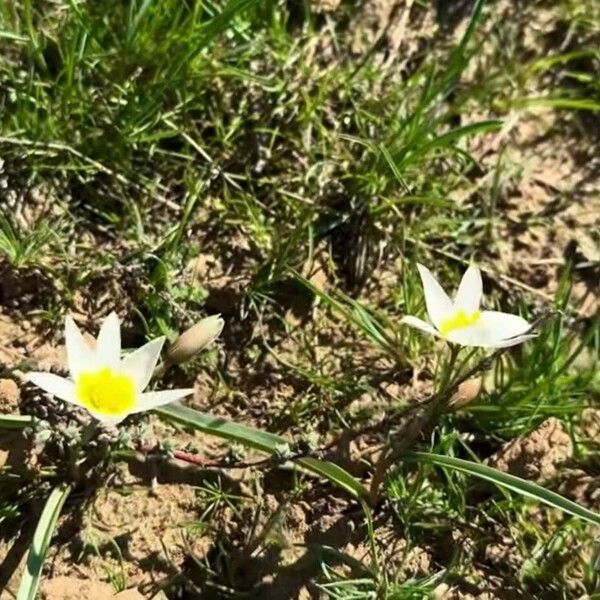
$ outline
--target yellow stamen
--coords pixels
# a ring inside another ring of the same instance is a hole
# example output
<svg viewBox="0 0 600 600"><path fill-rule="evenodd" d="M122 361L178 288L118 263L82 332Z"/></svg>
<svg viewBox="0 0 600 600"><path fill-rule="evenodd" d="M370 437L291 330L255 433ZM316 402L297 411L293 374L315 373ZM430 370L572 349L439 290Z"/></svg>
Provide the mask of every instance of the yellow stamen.
<svg viewBox="0 0 600 600"><path fill-rule="evenodd" d="M440 334L445 337L454 330L468 327L477 323L481 316L481 311L475 311L471 313L467 313L463 310L459 309L452 315L444 320L439 328Z"/></svg>
<svg viewBox="0 0 600 600"><path fill-rule="evenodd" d="M76 382L76 395L83 406L92 411L111 416L118 416L132 409L135 404L135 386L131 378L121 373L113 371L106 366L94 372L84 372L79 375Z"/></svg>

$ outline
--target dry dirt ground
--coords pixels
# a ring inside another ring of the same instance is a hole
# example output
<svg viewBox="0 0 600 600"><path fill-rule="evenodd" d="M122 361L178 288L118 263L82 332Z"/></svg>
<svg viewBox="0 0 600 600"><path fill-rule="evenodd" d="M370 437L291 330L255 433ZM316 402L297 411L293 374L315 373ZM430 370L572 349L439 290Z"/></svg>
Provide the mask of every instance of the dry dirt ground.
<svg viewBox="0 0 600 600"><path fill-rule="evenodd" d="M295 474L281 470L207 470L167 460L150 461L134 455L122 460L107 486L78 491L70 501L72 508L60 519L47 560L40 596L48 600L103 598L227 597L227 585L262 598L324 598L313 582L319 571L319 554L325 546L360 561L370 561L362 530L363 514L339 491L306 478L299 486ZM579 131L571 117L545 108L525 115L515 114L501 131L476 138L470 151L485 166L501 159L506 166L493 244L486 256L501 294L515 288L541 305L553 297L567 261L574 265L574 301L581 321L597 315L599 292L597 233L600 217L597 136ZM347 369L348 348L352 346L352 369L363 372L369 388L312 408L310 427L323 436L317 416L338 409L354 414L368 407L372 415L384 410L399 398L421 398L432 389L425 364L422 376L399 377L348 327L339 323L317 336L305 313L289 310L285 318L293 334L287 335L267 323L238 321L237 304L252 256L243 239L231 239L198 257L187 275L210 290L209 304L230 321L217 349L229 376L225 384L210 367L197 376L195 395L189 406L271 430L295 433L298 426L285 409L291 398L307 389L307 383L280 368L287 359L298 365L321 356L331 376ZM459 545L473 557L472 572L454 584L439 584L435 598L517 598L523 593L509 575L513 564L523 562L510 531L486 523L483 517L469 529L463 522L448 530L443 543L409 545L388 514L381 513L375 523L381 563L399 578L426 576L448 560L448 546ZM43 294L57 292L44 272L16 271L0 260L0 366L11 368L32 366L61 373L66 365L58 331L50 332L33 312ZM550 418L530 434L510 440L487 457L487 462L502 470L551 486L591 508L600 509L596 472L569 466L574 459L571 437L559 420ZM411 23L409 1L369 0L356 18L349 47L357 55L381 37L381 67L393 52L414 53L425 41L445 28L457 37L464 24L460 1L442 24L433 10ZM115 307L124 316L134 294L124 272L123 277L91 281L87 295L74 298L72 306L80 323L93 332L98 316ZM23 568L34 519L30 519L20 529L0 532L0 599L13 599ZM22 387L15 377L0 378L0 413L32 413L57 420L66 428L79 419L67 412L52 416L47 400ZM152 415L145 424L130 428L150 440L167 439L177 447L194 447L203 457L223 457L230 449L223 442L166 425ZM0 467L38 469L49 466L42 441L17 432L0 432ZM377 281L368 282L362 294L374 304L385 304L386 292L400 279L402 260L381 260ZM334 458L360 475L360 442ZM273 351L248 356L244 348L249 338L266 334ZM482 178L456 196L467 207L476 200L476 188L490 184ZM317 261L311 268L314 284L327 288L328 270ZM529 25L534 29L551 28L553 16L550 8ZM335 15L339 1L316 2L323 14ZM597 412L589 410L584 426L600 429ZM28 201L28 210L49 212L48 203ZM315 341L312 358L302 350L310 336ZM486 590L472 583L471 575L488 580ZM513 16L512 2L501 4L506 18ZM553 519L544 512L533 512L531 520ZM321 47L325 61L330 50L325 38ZM217 495L215 490L226 490L227 501ZM129 339L136 341L140 333L129 331ZM184 588L186 596L167 595Z"/></svg>

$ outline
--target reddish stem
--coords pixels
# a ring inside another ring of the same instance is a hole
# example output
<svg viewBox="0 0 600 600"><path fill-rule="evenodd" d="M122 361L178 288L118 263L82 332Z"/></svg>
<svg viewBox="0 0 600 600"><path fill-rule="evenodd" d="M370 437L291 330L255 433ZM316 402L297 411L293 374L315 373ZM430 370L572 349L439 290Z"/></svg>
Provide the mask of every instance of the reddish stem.
<svg viewBox="0 0 600 600"><path fill-rule="evenodd" d="M217 461L210 460L200 455L194 453L176 449L169 452L173 457L184 462L198 466L205 467L215 467L220 465ZM146 455L164 456L164 454L158 452L156 446L138 444L136 449L140 452Z"/></svg>

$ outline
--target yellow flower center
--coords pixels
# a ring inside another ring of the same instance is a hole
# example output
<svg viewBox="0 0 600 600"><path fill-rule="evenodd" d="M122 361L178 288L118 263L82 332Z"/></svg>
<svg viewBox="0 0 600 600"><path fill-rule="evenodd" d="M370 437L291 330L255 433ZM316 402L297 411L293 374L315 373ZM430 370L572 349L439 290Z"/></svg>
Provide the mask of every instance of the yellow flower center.
<svg viewBox="0 0 600 600"><path fill-rule="evenodd" d="M82 373L77 377L76 386L76 395L83 406L94 412L109 416L118 416L132 409L135 404L135 385L131 378L121 373L113 371L108 367L104 367L96 371Z"/></svg>
<svg viewBox="0 0 600 600"><path fill-rule="evenodd" d="M481 312L477 310L471 313L467 313L463 310L459 309L452 315L444 319L439 329L441 335L445 337L451 332L457 329L465 328L476 324L479 320L481 316Z"/></svg>

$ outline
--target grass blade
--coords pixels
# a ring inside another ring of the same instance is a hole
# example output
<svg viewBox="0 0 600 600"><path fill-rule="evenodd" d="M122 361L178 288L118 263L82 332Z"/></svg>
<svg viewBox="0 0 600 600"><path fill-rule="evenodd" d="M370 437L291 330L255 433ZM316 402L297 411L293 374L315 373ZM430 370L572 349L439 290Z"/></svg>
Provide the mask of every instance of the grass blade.
<svg viewBox="0 0 600 600"><path fill-rule="evenodd" d="M450 57L449 64L440 90L446 97L454 87L469 60L469 53L467 50L481 20L483 10L486 0L476 0L473 6L466 30L461 39L459 44Z"/></svg>
<svg viewBox="0 0 600 600"><path fill-rule="evenodd" d="M136 34L142 20L145 14L149 8L153 0L144 0L134 16L131 21L127 34L127 40L130 44Z"/></svg>
<svg viewBox="0 0 600 600"><path fill-rule="evenodd" d="M33 536L33 541L28 554L26 569L23 575L17 596L17 600L34 600L36 596L44 561L56 523L62 508L71 490L70 486L60 486L53 489L47 500Z"/></svg>
<svg viewBox="0 0 600 600"><path fill-rule="evenodd" d="M180 62L180 66L174 71L177 75L185 66L190 64L216 37L231 27L236 16L256 4L259 0L230 0L223 8L220 12L215 15L203 28L202 33L194 49Z"/></svg>
<svg viewBox="0 0 600 600"><path fill-rule="evenodd" d="M431 463L441 467L451 469L474 476L515 492L534 499L551 507L559 509L567 513L581 518L596 525L600 525L600 515L562 496L539 485L516 476L498 470L489 466L453 457L424 452L409 452L404 456L409 460Z"/></svg>
<svg viewBox="0 0 600 600"><path fill-rule="evenodd" d="M286 450L291 450L289 442L283 437L242 425L180 405L169 405L155 410L161 415L184 425L229 441L234 441L269 454L284 454ZM296 463L305 470L325 478L358 498L366 497L366 491L357 479L336 464L311 457L296 458Z"/></svg>
<svg viewBox="0 0 600 600"><path fill-rule="evenodd" d="M365 309L357 302L341 294L341 298L346 304L314 286L311 282L293 269L288 269L289 273L300 283L304 286L333 310L339 314L350 323L352 324L368 338L387 352L391 354L401 362L405 359L390 340L385 335L383 329Z"/></svg>
<svg viewBox="0 0 600 600"><path fill-rule="evenodd" d="M460 57L464 57L467 47L471 40L480 22L482 13L486 0L476 0L472 9L467 28L464 33L456 52Z"/></svg>
<svg viewBox="0 0 600 600"><path fill-rule="evenodd" d="M581 98L553 97L549 96L547 97L526 97L517 99L512 102L512 107L518 109L541 108L546 108L590 111L595 112L600 112L600 103L590 98Z"/></svg>
<svg viewBox="0 0 600 600"><path fill-rule="evenodd" d="M0 415L0 429L21 429L32 426L35 421L32 416L24 415Z"/></svg>
<svg viewBox="0 0 600 600"><path fill-rule="evenodd" d="M416 151L420 154L424 154L435 148L451 147L456 142L465 137L472 136L478 134L482 134L501 129L503 123L499 120L488 120L470 124L456 128L436 137L420 146Z"/></svg>

